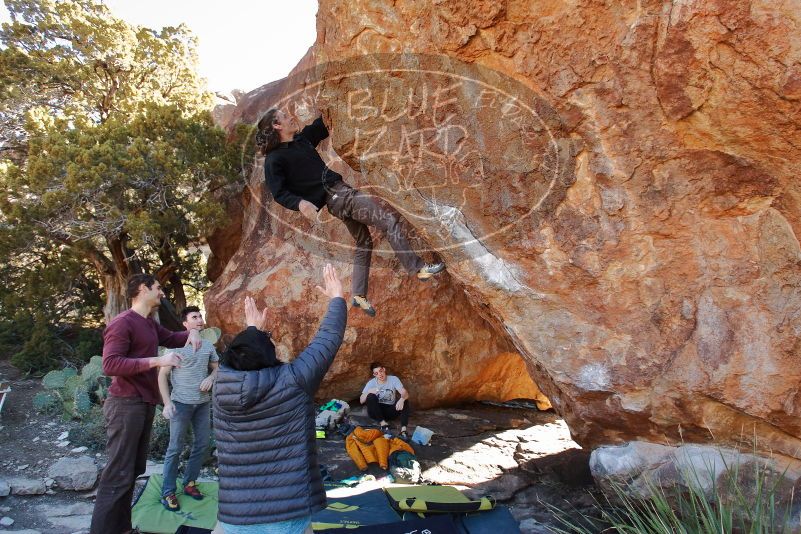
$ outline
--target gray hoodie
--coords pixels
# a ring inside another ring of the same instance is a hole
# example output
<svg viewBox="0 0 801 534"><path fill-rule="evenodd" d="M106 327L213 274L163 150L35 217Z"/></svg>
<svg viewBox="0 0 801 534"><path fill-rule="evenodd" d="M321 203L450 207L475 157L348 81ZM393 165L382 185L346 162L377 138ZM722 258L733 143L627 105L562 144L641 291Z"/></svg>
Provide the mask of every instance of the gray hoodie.
<svg viewBox="0 0 801 534"><path fill-rule="evenodd" d="M335 298L329 303L328 310L315 337L304 351L290 363L253 371L239 371L223 366L219 370L213 393L214 423L219 465L219 521L235 525L247 525L276 522L308 516L326 507L326 500L316 450L314 397L342 342L347 318L347 308L343 298Z"/></svg>

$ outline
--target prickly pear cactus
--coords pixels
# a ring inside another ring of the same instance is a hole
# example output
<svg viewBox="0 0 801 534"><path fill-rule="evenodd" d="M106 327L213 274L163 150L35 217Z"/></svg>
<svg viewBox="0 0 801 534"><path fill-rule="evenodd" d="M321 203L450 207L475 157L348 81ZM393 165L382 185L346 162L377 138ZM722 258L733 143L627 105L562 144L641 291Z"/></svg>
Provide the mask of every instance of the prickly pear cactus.
<svg viewBox="0 0 801 534"><path fill-rule="evenodd" d="M103 376L102 363L102 359L98 356L93 356L89 362L84 366L81 372L81 376L86 386L91 390L97 382L100 377Z"/></svg>
<svg viewBox="0 0 801 534"><path fill-rule="evenodd" d="M201 331L200 335L202 339L206 340L212 344L216 344L220 338L221 332L220 328L214 327L210 327Z"/></svg>
<svg viewBox="0 0 801 534"><path fill-rule="evenodd" d="M74 414L81 419L91 411L92 404L88 389L84 386L79 386L75 388L73 400L74 404Z"/></svg>
<svg viewBox="0 0 801 534"><path fill-rule="evenodd" d="M61 402L61 400L58 395L51 391L42 391L35 395L32 402L35 410L42 412L47 412L56 408Z"/></svg>
<svg viewBox="0 0 801 534"><path fill-rule="evenodd" d="M63 404L62 420L66 422L72 420L74 413L74 400L65 400Z"/></svg>
<svg viewBox="0 0 801 534"><path fill-rule="evenodd" d="M106 397L110 380L102 372L102 358L94 355L83 368L80 374L73 368L66 368L62 370L49 372L42 380L43 384L48 391L40 392L34 399L34 407L38 410L49 410L61 405L64 420L75 418L82 419L90 413L95 399L99 405Z"/></svg>
<svg viewBox="0 0 801 534"><path fill-rule="evenodd" d="M64 372L67 370L55 370L49 372L43 377L42 382L45 388L53 390L54 389L58 389L63 388L68 377L68 375Z"/></svg>
<svg viewBox="0 0 801 534"><path fill-rule="evenodd" d="M82 386L83 382L82 378L76 375L68 377L62 389L65 398L72 398L77 387Z"/></svg>

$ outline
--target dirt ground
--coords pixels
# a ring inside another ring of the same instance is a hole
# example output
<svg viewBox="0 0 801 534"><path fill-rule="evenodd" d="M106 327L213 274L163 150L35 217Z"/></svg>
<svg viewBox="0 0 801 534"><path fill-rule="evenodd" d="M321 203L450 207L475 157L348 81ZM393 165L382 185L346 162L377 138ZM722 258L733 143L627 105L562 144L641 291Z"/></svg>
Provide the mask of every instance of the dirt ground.
<svg viewBox="0 0 801 534"><path fill-rule="evenodd" d="M500 504L508 506L525 533L543 533L557 524L546 504L592 513L595 490L588 470L588 454L571 441L566 425L552 412L540 412L531 406L514 408L475 403L468 405L444 409L423 411L413 414L410 428L420 425L435 431L430 447L414 446L426 479L434 483L458 485L469 493L494 495ZM60 416L39 414L32 409L32 398L42 388L40 379L25 378L6 361L0 361L0 381L11 385L12 390L0 415L0 480L16 477L47 479L47 469L61 457L91 455L101 468L105 463L105 454L91 451L71 452L77 444L65 443L64 435L79 423L73 421L63 422ZM26 529L51 534L86 533L95 491L79 492L61 490L54 486L46 495L0 497L0 518L7 516L14 520L13 525L0 529L13 532ZM321 460L335 479L339 480L361 474L345 452L344 439L336 433L330 433L327 439L319 440ZM351 416L354 423L369 423L359 407ZM375 466L368 471L380 479L387 474ZM203 471L207 478L214 478L214 470L212 465ZM160 473L160 465L155 462L154 471Z"/></svg>

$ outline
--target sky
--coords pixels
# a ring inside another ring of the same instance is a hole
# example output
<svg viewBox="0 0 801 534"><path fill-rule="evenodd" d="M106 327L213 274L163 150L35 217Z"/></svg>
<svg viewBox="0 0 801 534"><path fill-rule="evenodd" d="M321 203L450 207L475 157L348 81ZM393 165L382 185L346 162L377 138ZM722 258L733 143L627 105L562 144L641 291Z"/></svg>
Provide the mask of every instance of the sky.
<svg viewBox="0 0 801 534"><path fill-rule="evenodd" d="M154 29L186 23L199 40L200 73L208 79L209 90L226 92L236 88L248 91L287 75L314 42L316 35L315 17L317 10L317 0L225 0L207 8L206 3L187 0L105 0L113 14L132 24L146 26ZM4 2L0 10L0 21L8 21L8 16Z"/></svg>

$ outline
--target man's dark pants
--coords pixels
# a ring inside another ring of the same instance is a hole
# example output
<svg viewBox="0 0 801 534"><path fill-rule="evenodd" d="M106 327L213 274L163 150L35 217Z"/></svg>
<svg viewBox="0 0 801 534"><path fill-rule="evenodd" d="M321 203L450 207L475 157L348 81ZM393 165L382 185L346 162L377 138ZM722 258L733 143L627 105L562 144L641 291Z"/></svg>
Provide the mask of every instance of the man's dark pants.
<svg viewBox="0 0 801 534"><path fill-rule="evenodd" d="M131 530L131 503L136 478L145 471L151 431L155 408L138 397L109 397L105 402L103 408L108 436L107 447L108 461L100 478L91 525L90 534L118 534Z"/></svg>
<svg viewBox="0 0 801 534"><path fill-rule="evenodd" d="M403 266L410 274L415 273L426 264L412 249L404 229L396 212L381 205L370 196L350 187L342 182L338 182L329 188L326 203L330 213L343 221L356 243L352 281L352 291L354 295L367 295L369 273L373 244L368 227L375 227L385 232L389 243Z"/></svg>
<svg viewBox="0 0 801 534"><path fill-rule="evenodd" d="M400 422L401 426L407 426L410 412L410 404L408 399L404 401L404 407L400 412L396 409L395 404L384 404L380 403L377 395L371 393L367 396L366 401L368 416L372 419L379 421L383 420L388 421L396 419L400 415Z"/></svg>

